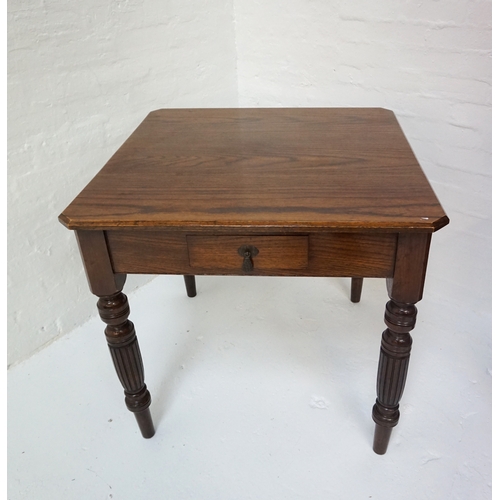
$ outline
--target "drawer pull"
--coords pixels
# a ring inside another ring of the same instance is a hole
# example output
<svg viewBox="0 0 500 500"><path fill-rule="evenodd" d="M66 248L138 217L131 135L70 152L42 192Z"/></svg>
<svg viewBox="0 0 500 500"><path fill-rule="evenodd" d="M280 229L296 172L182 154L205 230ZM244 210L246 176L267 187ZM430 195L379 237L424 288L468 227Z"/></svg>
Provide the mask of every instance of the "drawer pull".
<svg viewBox="0 0 500 500"><path fill-rule="evenodd" d="M251 245L242 245L238 250L238 254L243 257L242 269L245 273L249 273L253 271L253 262L252 258L258 255L259 251L257 248Z"/></svg>

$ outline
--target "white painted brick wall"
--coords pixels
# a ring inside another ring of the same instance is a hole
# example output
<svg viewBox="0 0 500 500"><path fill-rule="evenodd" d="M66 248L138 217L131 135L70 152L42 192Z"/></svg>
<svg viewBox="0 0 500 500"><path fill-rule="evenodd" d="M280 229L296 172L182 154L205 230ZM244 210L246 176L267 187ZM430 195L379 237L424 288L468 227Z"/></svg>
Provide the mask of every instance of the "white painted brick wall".
<svg viewBox="0 0 500 500"><path fill-rule="evenodd" d="M60 335L68 332L94 314L96 298L89 293L73 233L58 223L57 217L148 113L153 109L164 107L228 107L237 105L236 66L232 4L225 0L206 1L112 0L108 2L65 0L11 0L8 7L8 120L9 188L8 353L9 363L17 363ZM126 290L145 282L148 278L130 277Z"/></svg>
<svg viewBox="0 0 500 500"><path fill-rule="evenodd" d="M414 150L451 219L451 225L436 235L431 256L425 295L468 304L473 311L489 314L491 275L491 2L483 0L398 1L288 0L162 2L158 0L70 1L10 1L9 14L9 360L15 363L94 313L94 299L88 291L72 234L56 222L57 216L149 111L158 107L275 106L380 106L394 110Z"/></svg>
<svg viewBox="0 0 500 500"><path fill-rule="evenodd" d="M392 0L349 2L345 0L260 0L253 2L235 0L235 11L239 105L243 107L378 106L394 110L409 141L451 220L451 224L435 236L426 287L426 297L453 300L458 304L467 304L470 311L491 315L491 2L483 0L400 1Z"/></svg>

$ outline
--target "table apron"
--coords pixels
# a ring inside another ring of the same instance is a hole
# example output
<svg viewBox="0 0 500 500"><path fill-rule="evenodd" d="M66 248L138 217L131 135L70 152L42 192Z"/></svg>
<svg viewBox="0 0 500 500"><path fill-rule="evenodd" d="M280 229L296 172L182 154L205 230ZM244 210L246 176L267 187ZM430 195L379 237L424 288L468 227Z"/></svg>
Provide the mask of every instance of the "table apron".
<svg viewBox="0 0 500 500"><path fill-rule="evenodd" d="M226 235L200 235L187 232L147 231L124 229L104 232L114 273L140 274L245 275L284 276L365 277L377 277L384 278L393 276L398 237L398 233L340 233L280 234L240 235L236 236L230 233ZM253 266L252 271L242 269L243 259L237 250L246 245L259 249L258 255L252 258Z"/></svg>

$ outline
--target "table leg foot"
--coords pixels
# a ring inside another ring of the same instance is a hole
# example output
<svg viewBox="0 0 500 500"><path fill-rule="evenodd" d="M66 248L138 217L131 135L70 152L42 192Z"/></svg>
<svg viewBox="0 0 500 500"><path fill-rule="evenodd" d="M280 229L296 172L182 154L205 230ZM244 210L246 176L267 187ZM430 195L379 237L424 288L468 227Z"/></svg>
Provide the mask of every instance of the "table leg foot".
<svg viewBox="0 0 500 500"><path fill-rule="evenodd" d="M154 436L155 432L150 410L148 407L147 409L139 412L135 412L134 414L142 435L144 438L148 439Z"/></svg>
<svg viewBox="0 0 500 500"><path fill-rule="evenodd" d="M195 276L193 275L184 275L184 279L186 288L186 290L188 297L195 297L197 293L196 288Z"/></svg>
<svg viewBox="0 0 500 500"><path fill-rule="evenodd" d="M376 424L374 443L374 451L379 454L385 454L392 429L399 422L399 403L403 393L406 380L412 343L412 339L409 333L414 327L416 318L417 310L414 304L406 304L391 300L386 304L385 322L388 327L383 333L382 338L377 380L377 398L371 415Z"/></svg>
<svg viewBox="0 0 500 500"><path fill-rule="evenodd" d="M385 454L387 450L389 442L393 427L388 427L377 424L375 426L375 430L373 444L373 451L378 454L381 455Z"/></svg>
<svg viewBox="0 0 500 500"><path fill-rule="evenodd" d="M351 302L356 303L360 301L362 290L363 282L363 278L352 278L351 281L351 294L350 298Z"/></svg>
<svg viewBox="0 0 500 500"><path fill-rule="evenodd" d="M154 430L149 410L151 402L151 397L144 381L144 370L140 351L133 323L127 319L130 311L127 297L121 291L109 296L100 297L97 305L101 318L107 325L105 333L113 362L119 379L124 389L125 395L125 402L128 409L136 415L142 435L147 438L154 436Z"/></svg>

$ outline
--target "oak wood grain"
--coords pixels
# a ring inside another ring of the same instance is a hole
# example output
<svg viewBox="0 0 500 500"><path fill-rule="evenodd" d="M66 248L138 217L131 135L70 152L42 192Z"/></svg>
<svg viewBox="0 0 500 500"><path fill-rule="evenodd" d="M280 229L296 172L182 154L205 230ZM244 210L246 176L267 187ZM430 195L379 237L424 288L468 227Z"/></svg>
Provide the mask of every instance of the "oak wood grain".
<svg viewBox="0 0 500 500"><path fill-rule="evenodd" d="M60 216L60 221L71 229L106 229L120 227L208 228L229 227L322 229L434 231L447 224L448 220L414 155L393 113L380 108L315 108L281 109L186 109L160 110L151 112L117 152Z"/></svg>
<svg viewBox="0 0 500 500"><path fill-rule="evenodd" d="M112 295L122 290L126 280L126 274L114 273L108 251L105 235L104 231L95 231L77 230L75 233L82 260L91 292L98 296L105 296Z"/></svg>
<svg viewBox="0 0 500 500"><path fill-rule="evenodd" d="M243 260L238 251L240 247L250 245L258 249L258 254L252 259L254 267L253 274L257 273L261 270L301 270L308 267L308 236L200 236L192 235L187 237L189 260L190 264L193 268L202 269L208 271L215 269L224 269L228 271L241 269Z"/></svg>
<svg viewBox="0 0 500 500"><path fill-rule="evenodd" d="M387 287L390 298L400 302L409 303L415 303L421 300L423 293L427 264L431 240L431 234L407 233L403 233L398 236L398 241L394 277L387 279Z"/></svg>
<svg viewBox="0 0 500 500"><path fill-rule="evenodd" d="M416 303L422 298L431 234L449 222L392 112L384 109L192 109L160 110L150 113L118 151L58 218L70 229L75 228L91 291L99 296L98 309L106 325L106 335L119 378L125 390L127 407L135 413L144 437L151 437L154 433L149 406L151 399L145 384L143 366L133 324L128 320L128 301L121 291L127 274L184 274L188 297L196 296L195 274L352 277L351 301L359 301L364 277L386 277L390 299L384 316L388 329L383 333L377 385L377 398L372 414L376 424L374 450L381 454L386 452L391 430L399 420L399 403L404 389L412 341L409 333L415 325Z"/></svg>
<svg viewBox="0 0 500 500"><path fill-rule="evenodd" d="M360 234L356 233L313 233L300 237L308 240L308 263L306 267L288 269L257 266L252 274L257 275L296 276L328 276L347 277L356 276L389 278L393 276L394 263L398 235L393 233ZM140 231L131 229L107 230L106 237L114 272L148 274L177 274L244 275L240 260L234 262L235 266L229 266L225 259L217 256L217 246L210 246L205 259L212 262L209 267L205 265L197 267L189 260L188 239L194 236L188 233L157 230ZM244 241L255 241L256 235L247 238L239 236ZM284 238L276 235L262 238ZM230 240L234 236L226 235ZM297 238L296 234L289 238Z"/></svg>

